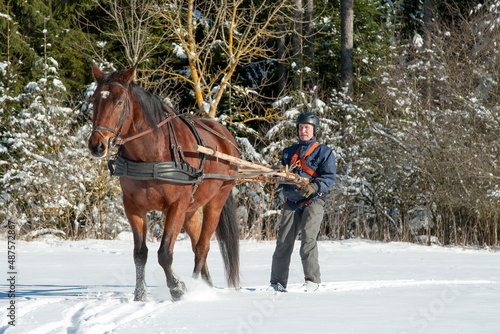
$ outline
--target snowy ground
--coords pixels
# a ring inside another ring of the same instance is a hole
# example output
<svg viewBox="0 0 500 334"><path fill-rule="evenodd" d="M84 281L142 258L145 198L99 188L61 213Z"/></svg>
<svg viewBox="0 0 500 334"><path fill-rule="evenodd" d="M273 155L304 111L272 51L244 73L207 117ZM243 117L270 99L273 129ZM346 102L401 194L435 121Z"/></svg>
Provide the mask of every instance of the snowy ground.
<svg viewBox="0 0 500 334"><path fill-rule="evenodd" d="M9 286L4 278L0 286L1 310L0 333L141 333L417 333L500 333L500 252L422 246L403 243L382 243L357 240L320 242L320 261L323 279L320 292L306 293L301 291L302 277L298 249L293 255L289 292L277 294L267 291L270 265L274 242L243 241L241 255L242 289L238 291L228 289L225 282L218 247L215 241L209 256L209 264L216 288L210 288L190 278L193 260L188 240L179 241L176 246L174 266L178 275L184 279L190 291L182 301L172 302L167 289L163 273L156 260L157 243L151 243L147 274L149 293L148 302L133 302L134 272L131 240L109 241L62 241L49 239L42 241L16 243L17 257L15 326L8 326ZM0 258L7 259L7 246L0 248Z"/></svg>

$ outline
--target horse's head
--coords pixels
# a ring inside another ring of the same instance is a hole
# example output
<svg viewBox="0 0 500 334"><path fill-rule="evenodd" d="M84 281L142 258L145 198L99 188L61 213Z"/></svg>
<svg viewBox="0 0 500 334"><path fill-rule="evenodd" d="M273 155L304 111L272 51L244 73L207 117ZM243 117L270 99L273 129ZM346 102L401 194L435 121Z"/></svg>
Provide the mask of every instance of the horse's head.
<svg viewBox="0 0 500 334"><path fill-rule="evenodd" d="M135 76L136 68L135 66L123 72L114 72L107 74L103 73L97 66L93 65L92 72L97 84L93 97L93 128L88 143L88 147L92 155L99 158L107 156L109 146L111 141L119 136L126 126L127 128L131 117L127 117L130 111L129 87Z"/></svg>

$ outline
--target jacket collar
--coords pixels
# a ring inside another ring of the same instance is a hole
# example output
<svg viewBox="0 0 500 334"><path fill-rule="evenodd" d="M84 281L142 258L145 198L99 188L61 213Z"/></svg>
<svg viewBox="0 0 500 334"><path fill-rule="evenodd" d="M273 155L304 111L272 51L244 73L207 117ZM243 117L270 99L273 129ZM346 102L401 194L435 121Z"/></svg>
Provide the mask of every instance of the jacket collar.
<svg viewBox="0 0 500 334"><path fill-rule="evenodd" d="M304 146L309 146L314 143L316 142L316 138L313 137L311 140L304 140L306 141L299 140L299 145Z"/></svg>

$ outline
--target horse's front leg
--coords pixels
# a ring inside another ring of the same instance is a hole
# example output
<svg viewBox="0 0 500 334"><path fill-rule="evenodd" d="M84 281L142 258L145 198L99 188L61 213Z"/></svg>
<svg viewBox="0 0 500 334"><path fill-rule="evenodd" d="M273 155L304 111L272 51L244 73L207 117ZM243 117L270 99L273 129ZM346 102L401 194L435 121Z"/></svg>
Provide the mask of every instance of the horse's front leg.
<svg viewBox="0 0 500 334"><path fill-rule="evenodd" d="M160 247L158 251L158 261L165 273L168 287L170 291L173 300L175 301L180 300L186 291L186 286L175 274L172 267L173 259L173 251L175 242L184 222L184 213L175 214L174 212L164 212L166 220L165 221L165 225Z"/></svg>
<svg viewBox="0 0 500 334"><path fill-rule="evenodd" d="M136 271L136 285L134 293L134 301L145 301L147 293L145 279L145 268L148 256L148 249L146 245L147 226L146 217L127 213L128 219L133 232L134 242L134 250L133 254Z"/></svg>

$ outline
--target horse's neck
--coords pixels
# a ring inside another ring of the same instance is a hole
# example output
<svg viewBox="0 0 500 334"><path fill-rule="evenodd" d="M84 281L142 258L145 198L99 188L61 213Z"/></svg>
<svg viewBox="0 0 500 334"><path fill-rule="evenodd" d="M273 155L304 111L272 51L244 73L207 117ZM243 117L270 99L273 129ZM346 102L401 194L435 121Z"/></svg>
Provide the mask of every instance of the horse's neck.
<svg viewBox="0 0 500 334"><path fill-rule="evenodd" d="M122 155L130 160L148 162L170 161L174 160L172 153L172 144L177 147L177 144L170 139L176 134L171 134L169 125L165 124L159 128L141 124L143 126L131 126L125 137L129 138L149 129L153 129L152 132L138 138L130 141L125 144L122 149ZM172 127L177 134L181 134L182 132L180 121L181 120L176 119L169 121L172 122Z"/></svg>

